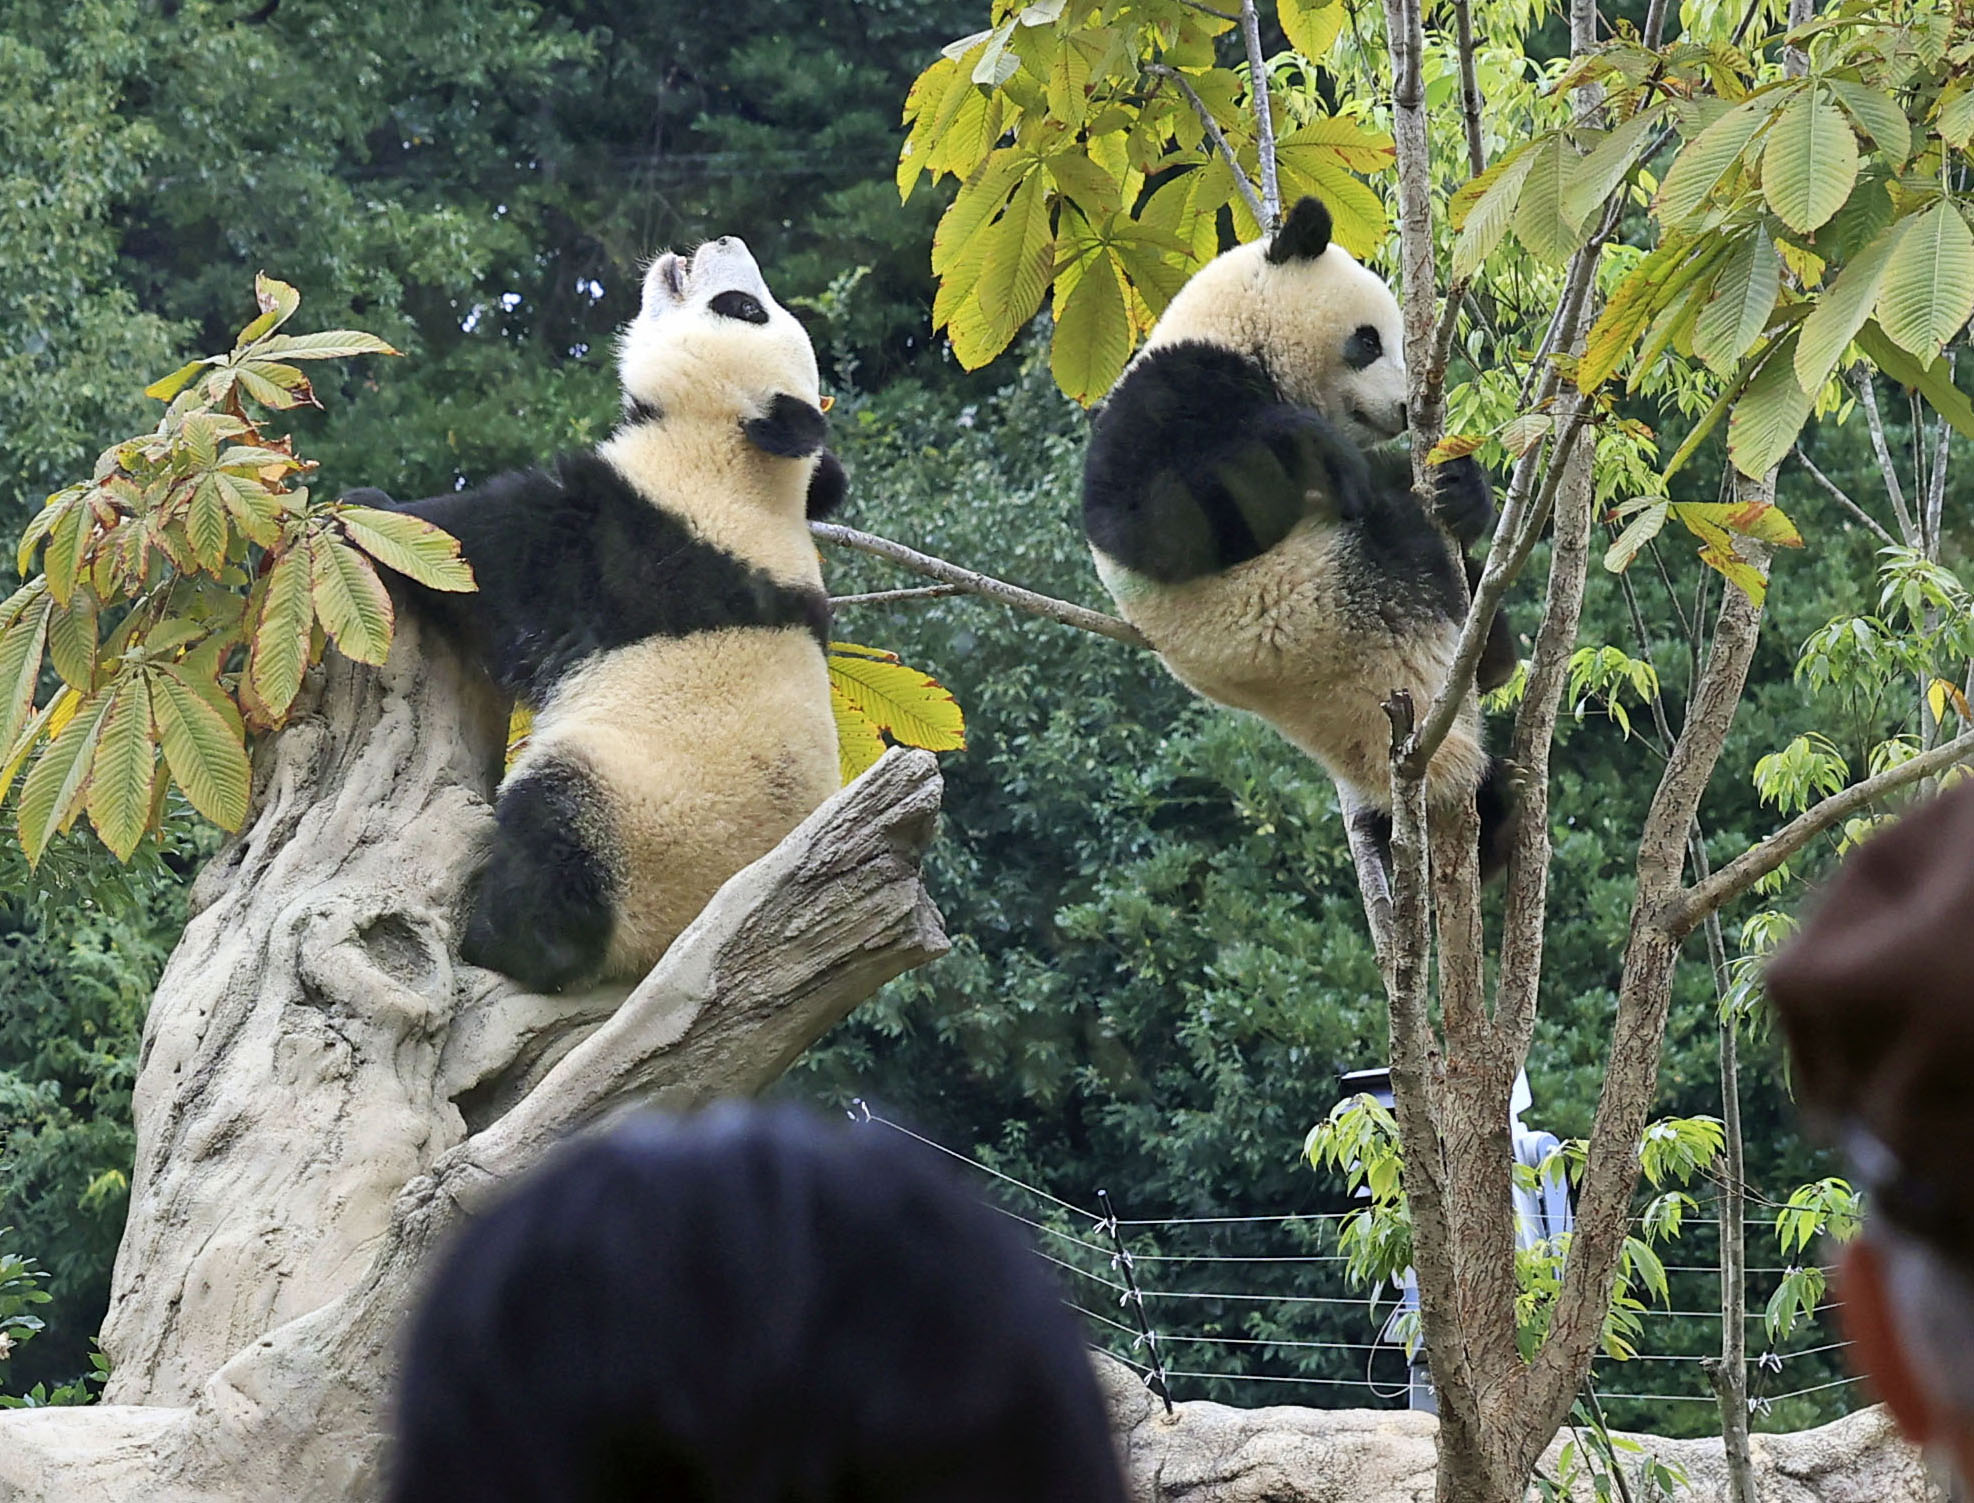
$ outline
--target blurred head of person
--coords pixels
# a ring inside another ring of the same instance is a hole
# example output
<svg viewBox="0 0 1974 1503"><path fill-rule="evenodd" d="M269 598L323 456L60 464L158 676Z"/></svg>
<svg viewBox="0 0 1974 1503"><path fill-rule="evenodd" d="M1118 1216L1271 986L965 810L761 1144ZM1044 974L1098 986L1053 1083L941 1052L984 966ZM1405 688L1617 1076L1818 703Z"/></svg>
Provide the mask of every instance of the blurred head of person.
<svg viewBox="0 0 1974 1503"><path fill-rule="evenodd" d="M400 1503L460 1497L482 1503L613 1503L617 1500L724 1503L1123 1503L1123 1485L1083 1333L1016 1226L957 1185L927 1150L879 1129L825 1121L795 1109L726 1105L684 1120L647 1116L570 1144L463 1231L437 1264L411 1328L399 1388L391 1496Z"/></svg>
<svg viewBox="0 0 1974 1503"><path fill-rule="evenodd" d="M1854 1177L1868 1195L1865 1229L1844 1251L1838 1280L1843 1319L1857 1362L1910 1440L1951 1454L1965 1477L1974 1478L1974 780L1922 805L1851 853L1813 907L1800 932L1768 967L1766 987L1790 1046L1796 1094L1808 1118L1847 1153Z"/></svg>

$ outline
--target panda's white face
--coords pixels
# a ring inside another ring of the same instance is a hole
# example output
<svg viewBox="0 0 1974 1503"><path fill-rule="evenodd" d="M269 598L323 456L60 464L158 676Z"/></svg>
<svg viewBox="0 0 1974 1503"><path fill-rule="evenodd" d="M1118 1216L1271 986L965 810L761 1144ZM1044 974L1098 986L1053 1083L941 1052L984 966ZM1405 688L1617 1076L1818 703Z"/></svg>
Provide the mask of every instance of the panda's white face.
<svg viewBox="0 0 1974 1503"><path fill-rule="evenodd" d="M1170 304L1147 343L1146 349L1190 339L1231 348L1261 361L1286 399L1313 406L1363 445L1390 439L1406 428L1402 312L1387 283L1330 240L1330 217L1318 200L1298 202L1272 241L1251 243L1225 252L1194 275Z"/></svg>
<svg viewBox="0 0 1974 1503"><path fill-rule="evenodd" d="M704 243L690 256L663 253L646 271L640 313L620 336L619 369L626 410L650 407L663 414L724 419L757 415L775 395L784 393L816 406L820 401L819 375L812 344L800 324L774 300L749 250L738 237L724 237Z"/></svg>

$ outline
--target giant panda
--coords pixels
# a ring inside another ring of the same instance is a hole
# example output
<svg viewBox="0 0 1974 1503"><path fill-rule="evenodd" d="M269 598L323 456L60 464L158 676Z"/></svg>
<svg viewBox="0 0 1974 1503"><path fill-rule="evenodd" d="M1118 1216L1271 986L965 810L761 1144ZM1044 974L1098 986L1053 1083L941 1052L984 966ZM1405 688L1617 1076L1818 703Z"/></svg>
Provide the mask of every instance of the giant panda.
<svg viewBox="0 0 1974 1503"><path fill-rule="evenodd" d="M1494 503L1484 474L1470 458L1441 465L1432 506L1460 547L1451 547L1414 492L1409 456L1373 448L1406 428L1401 312L1389 287L1332 240L1332 217L1320 199L1302 198L1272 237L1223 252L1186 282L1093 418L1084 471L1083 516L1097 571L1125 618L1143 633L1175 676L1204 697L1257 714L1326 769L1338 786L1345 813L1389 841L1391 726L1381 707L1395 689L1407 689L1421 712L1446 683L1465 611L1464 583L1478 572L1463 552L1490 528ZM1503 858L1511 802L1504 768L1484 751L1481 720L1469 701L1428 766L1428 802L1480 799L1483 866L1492 871ZM1482 690L1506 681L1516 653L1504 619L1494 619L1478 676Z"/></svg>
<svg viewBox="0 0 1974 1503"><path fill-rule="evenodd" d="M498 789L492 848L475 887L460 956L544 992L642 976L729 876L774 846L841 784L826 661L829 610L808 522L842 500L846 476L825 445L817 363L805 330L774 300L744 242L729 236L654 262L643 280L641 309L618 343L623 422L604 444L466 491L402 504L373 491L348 498L420 516L458 538L478 582L475 594L415 593L506 692L534 710L532 734Z"/></svg>

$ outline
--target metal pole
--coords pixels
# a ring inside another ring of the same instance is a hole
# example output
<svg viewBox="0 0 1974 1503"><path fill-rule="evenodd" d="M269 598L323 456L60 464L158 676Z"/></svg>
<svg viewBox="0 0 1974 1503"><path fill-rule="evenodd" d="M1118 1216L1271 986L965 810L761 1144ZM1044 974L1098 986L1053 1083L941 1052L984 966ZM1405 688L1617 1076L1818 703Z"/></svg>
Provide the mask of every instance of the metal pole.
<svg viewBox="0 0 1974 1503"><path fill-rule="evenodd" d="M1107 1191L1099 1188L1096 1194L1104 1213L1103 1228L1108 1234L1114 1246L1113 1266L1121 1275L1126 1289L1119 1303L1134 1307L1140 1333L1139 1342L1146 1349L1150 1370L1146 1384L1162 1399L1168 1418L1175 1413L1156 1336L1149 1323L1143 1294L1136 1282L1132 1258L1121 1238L1118 1216Z"/></svg>

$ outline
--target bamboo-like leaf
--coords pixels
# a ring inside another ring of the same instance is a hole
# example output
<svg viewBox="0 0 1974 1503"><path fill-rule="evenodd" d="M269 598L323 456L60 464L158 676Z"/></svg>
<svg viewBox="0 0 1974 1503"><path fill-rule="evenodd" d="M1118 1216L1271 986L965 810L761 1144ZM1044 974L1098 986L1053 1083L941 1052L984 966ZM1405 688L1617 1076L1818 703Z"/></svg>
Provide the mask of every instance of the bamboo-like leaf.
<svg viewBox="0 0 1974 1503"><path fill-rule="evenodd" d="M339 506L334 513L352 542L388 567L427 588L444 592L470 592L477 588L469 563L460 554L458 539L420 518L361 506Z"/></svg>
<svg viewBox="0 0 1974 1503"><path fill-rule="evenodd" d="M147 676L141 669L123 674L111 689L89 774L86 804L89 817L101 841L122 861L130 858L149 823L156 749Z"/></svg>
<svg viewBox="0 0 1974 1503"><path fill-rule="evenodd" d="M948 691L928 676L899 662L893 654L848 643L831 643L829 674L852 705L899 742L935 751L960 750L966 745L963 713Z"/></svg>
<svg viewBox="0 0 1974 1503"><path fill-rule="evenodd" d="M173 664L160 669L153 677L153 708L160 740L172 775L196 810L227 831L237 829L246 815L251 781L250 765L237 726L231 726L194 683Z"/></svg>
<svg viewBox="0 0 1974 1503"><path fill-rule="evenodd" d="M1512 222L1523 185L1534 166L1539 150L1531 148L1524 151L1504 169L1468 212L1453 253L1452 274L1457 281L1470 279L1498 244Z"/></svg>
<svg viewBox="0 0 1974 1503"><path fill-rule="evenodd" d="M1729 454L1743 475L1758 478L1779 462L1795 442L1813 407L1813 395L1805 393L1795 378L1793 358L1797 341L1796 330L1776 341L1763 358L1762 364L1733 408L1729 426Z"/></svg>
<svg viewBox="0 0 1974 1503"><path fill-rule="evenodd" d="M52 836L69 822L81 804L109 697L98 695L80 703L71 718L46 745L23 781L17 807L17 827L23 851L31 864L37 864Z"/></svg>
<svg viewBox="0 0 1974 1503"><path fill-rule="evenodd" d="M1713 295L1700 312L1693 331L1693 351L1716 373L1729 372L1762 334L1780 293L1782 264L1765 228L1758 226L1753 235L1744 238L1730 254L1713 284Z"/></svg>
<svg viewBox="0 0 1974 1503"><path fill-rule="evenodd" d="M323 534L311 539L311 593L316 614L339 650L354 661L381 665L388 656L394 628L394 612L389 593L370 562L362 553Z"/></svg>
<svg viewBox="0 0 1974 1503"><path fill-rule="evenodd" d="M1924 364L1930 364L1974 313L1974 238L1955 204L1943 199L1915 217L1888 256L1876 311L1877 321L1890 338Z"/></svg>
<svg viewBox="0 0 1974 1503"><path fill-rule="evenodd" d="M1744 151L1770 117L1774 101L1759 95L1727 111L1681 149L1661 183L1654 208L1666 228L1677 227L1695 215L1708 198L1726 184L1742 165Z"/></svg>
<svg viewBox="0 0 1974 1503"><path fill-rule="evenodd" d="M1794 362L1799 385L1812 397L1821 391L1842 355L1878 302L1890 258L1914 219L1908 218L1890 225L1851 259L1803 322Z"/></svg>
<svg viewBox="0 0 1974 1503"><path fill-rule="evenodd" d="M369 354L396 356L401 353L383 340L367 332L351 330L327 330L303 335L275 335L262 341L257 354L269 356L280 355L292 360L319 360L345 358Z"/></svg>
<svg viewBox="0 0 1974 1503"><path fill-rule="evenodd" d="M1799 233L1809 233L1827 222L1848 199L1860 168L1856 137L1844 115L1820 89L1811 87L1798 94L1782 111L1767 140L1762 156L1762 182L1764 197L1777 216Z"/></svg>
<svg viewBox="0 0 1974 1503"><path fill-rule="evenodd" d="M14 597L30 596L0 635L0 755L5 755L33 711L34 695L42 663L48 623L53 603L41 581L28 584Z"/></svg>
<svg viewBox="0 0 1974 1503"><path fill-rule="evenodd" d="M307 550L298 543L285 550L268 574L261 609L251 628L247 672L254 694L269 716L283 717L299 690L309 659L310 637L314 621Z"/></svg>
<svg viewBox="0 0 1974 1503"><path fill-rule="evenodd" d="M1106 250L1095 255L1069 293L1058 317L1051 345L1051 370L1061 391L1086 406L1100 399L1119 377L1130 354L1132 338L1130 316L1111 254Z"/></svg>
<svg viewBox="0 0 1974 1503"><path fill-rule="evenodd" d="M832 673L830 683L832 708L836 723L842 781L847 785L881 758L887 748L878 727L851 702Z"/></svg>
<svg viewBox="0 0 1974 1503"><path fill-rule="evenodd" d="M1903 164L1911 153L1910 123L1905 111L1892 96L1882 90L1857 81L1833 78L1825 81L1836 98L1857 125L1895 165Z"/></svg>
<svg viewBox="0 0 1974 1503"><path fill-rule="evenodd" d="M1876 322L1867 322L1857 336L1857 342L1874 364L1890 378L1902 385L1920 392L1941 416L1963 436L1974 438L1974 403L1953 382L1952 373L1942 360L1923 366L1886 336Z"/></svg>

